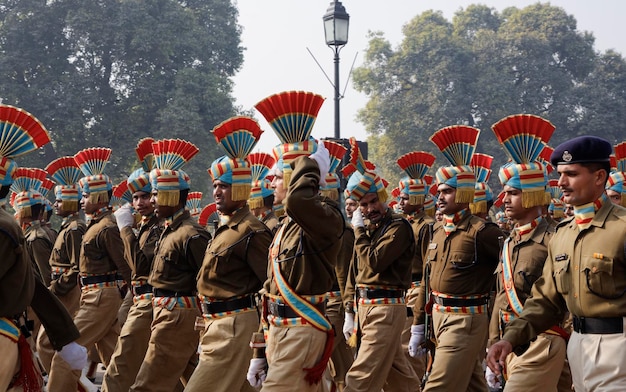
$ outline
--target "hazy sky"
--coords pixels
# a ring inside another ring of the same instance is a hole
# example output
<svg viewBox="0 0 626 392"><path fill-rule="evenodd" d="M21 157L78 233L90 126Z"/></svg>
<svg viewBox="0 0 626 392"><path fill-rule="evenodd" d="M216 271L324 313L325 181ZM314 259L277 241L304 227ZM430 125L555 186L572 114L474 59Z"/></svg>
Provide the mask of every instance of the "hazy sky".
<svg viewBox="0 0 626 392"><path fill-rule="evenodd" d="M325 44L322 17L330 4L330 0L238 0L239 23L242 27L242 45L245 49L243 67L235 77L234 93L236 104L248 109L267 96L286 90L302 90L314 92L327 98L318 115L312 134L315 138L332 137L334 133L334 89L307 49L311 51L330 79L334 81L333 51ZM340 90L344 91L351 66L356 57L355 66L361 66L368 39L368 31L381 31L395 49L403 39L402 26L416 16L429 9L442 11L445 18L451 21L455 12L472 4L484 4L500 11L509 6L523 8L538 1L516 0L471 1L455 0L425 1L420 0L345 0L341 2L350 16L349 42L340 53ZM579 30L591 32L596 39L595 49L601 51L612 49L626 54L626 21L626 0L553 0L550 4L561 7L576 18ZM363 141L367 136L363 126L355 120L357 111L365 106L368 97L353 90L349 80L344 98L340 101L341 137L355 136ZM269 152L279 141L263 117L257 111L255 115L265 132L255 150Z"/></svg>

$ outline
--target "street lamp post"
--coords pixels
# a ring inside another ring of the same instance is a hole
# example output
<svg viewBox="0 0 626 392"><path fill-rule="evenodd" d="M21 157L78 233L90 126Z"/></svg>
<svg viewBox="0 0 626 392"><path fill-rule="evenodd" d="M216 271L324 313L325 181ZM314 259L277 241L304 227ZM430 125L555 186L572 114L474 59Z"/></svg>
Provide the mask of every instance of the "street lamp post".
<svg viewBox="0 0 626 392"><path fill-rule="evenodd" d="M335 139L340 139L340 115L339 102L340 98L339 73L339 52L348 41L349 21L349 15L340 1L332 1L323 18L326 44L333 49L334 53L334 106L335 114L334 135Z"/></svg>

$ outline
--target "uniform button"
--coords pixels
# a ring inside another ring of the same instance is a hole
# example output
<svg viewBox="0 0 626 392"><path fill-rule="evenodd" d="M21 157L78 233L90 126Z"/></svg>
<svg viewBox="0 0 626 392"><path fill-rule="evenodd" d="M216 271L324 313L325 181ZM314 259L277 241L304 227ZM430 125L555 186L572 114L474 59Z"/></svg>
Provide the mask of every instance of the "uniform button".
<svg viewBox="0 0 626 392"><path fill-rule="evenodd" d="M575 297L573 298L578 298L578 295L576 294L572 295Z"/></svg>
<svg viewBox="0 0 626 392"><path fill-rule="evenodd" d="M592 272L594 272L594 274L597 270L597 267L595 266L593 267L592 268Z"/></svg>
<svg viewBox="0 0 626 392"><path fill-rule="evenodd" d="M579 266L577 264L575 267L575 271L578 271L579 270Z"/></svg>

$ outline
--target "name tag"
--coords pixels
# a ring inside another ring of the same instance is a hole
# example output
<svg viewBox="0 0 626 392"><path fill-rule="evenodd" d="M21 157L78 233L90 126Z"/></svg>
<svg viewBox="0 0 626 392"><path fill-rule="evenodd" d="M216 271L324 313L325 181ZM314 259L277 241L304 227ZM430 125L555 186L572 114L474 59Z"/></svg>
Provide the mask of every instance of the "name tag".
<svg viewBox="0 0 626 392"><path fill-rule="evenodd" d="M560 254L555 256L555 261L563 261L568 259L569 258L567 254Z"/></svg>
<svg viewBox="0 0 626 392"><path fill-rule="evenodd" d="M437 248L437 243L430 243L428 247L428 249L432 250Z"/></svg>

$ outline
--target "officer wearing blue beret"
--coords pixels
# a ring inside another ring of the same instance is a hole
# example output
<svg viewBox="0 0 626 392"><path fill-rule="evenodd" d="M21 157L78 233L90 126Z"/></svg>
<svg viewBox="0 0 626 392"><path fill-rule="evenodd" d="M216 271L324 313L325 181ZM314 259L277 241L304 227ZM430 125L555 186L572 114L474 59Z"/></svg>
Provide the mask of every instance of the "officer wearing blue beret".
<svg viewBox="0 0 626 392"><path fill-rule="evenodd" d="M573 315L574 331L570 338L567 350L575 391L617 391L626 389L626 359L622 350L626 341L624 330L626 311L626 270L625 255L626 225L626 209L611 203L603 191L610 171L611 144L602 138L591 136L582 136L570 140L558 146L551 156L551 163L556 166L559 176L558 184L563 192L564 202L574 207L574 217L562 221L549 245L548 254L542 277L533 285L532 296L526 302L521 316L509 324L505 330L502 340L491 347L487 358L489 367L498 374L509 352L522 353L533 338L540 332L559 322L567 310Z"/></svg>

